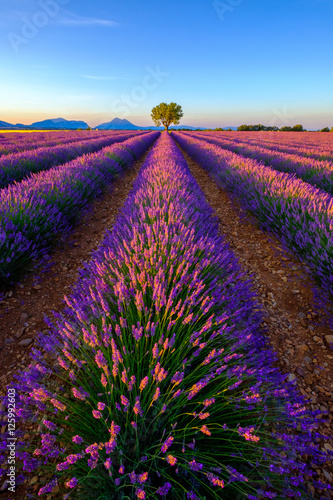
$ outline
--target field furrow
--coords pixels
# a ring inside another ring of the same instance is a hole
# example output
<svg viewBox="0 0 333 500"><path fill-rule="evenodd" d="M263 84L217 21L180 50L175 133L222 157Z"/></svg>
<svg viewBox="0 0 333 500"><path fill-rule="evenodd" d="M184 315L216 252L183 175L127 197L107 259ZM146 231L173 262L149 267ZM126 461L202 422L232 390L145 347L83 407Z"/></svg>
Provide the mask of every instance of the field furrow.
<svg viewBox="0 0 333 500"><path fill-rule="evenodd" d="M293 155L273 150L269 151L259 146L253 146L233 141L221 139L217 135L195 134L187 134L188 136L208 141L217 146L245 157L259 161L277 171L294 174L299 178L312 185L326 192L333 196L333 163L330 161L320 161L302 156L298 155Z"/></svg>
<svg viewBox="0 0 333 500"><path fill-rule="evenodd" d="M255 214L262 225L274 232L311 267L313 273L320 282L322 286L329 294L333 294L333 243L332 239L333 219L333 202L332 197L289 174L278 172L252 159L248 159L203 140L198 140L185 134L173 133L174 137L190 156L214 176L217 182L228 188L240 199L243 206Z"/></svg>
<svg viewBox="0 0 333 500"><path fill-rule="evenodd" d="M261 331L262 314L249 280L221 235L212 209L207 203L184 158L169 135L164 133L149 154L115 224L82 272L76 286L66 298L66 308L47 323L49 328L39 339L40 348L34 351L34 363L20 375L15 388L22 398L17 403L17 415L25 421L34 417L37 433L24 439L22 460L29 471L46 475L47 484L34 490L40 495L47 495L57 487L60 495L72 489L79 499L86 493L92 497L122 498L124 494L131 498L158 498L170 493L174 499L195 498L226 499L268 497L281 499L295 495L306 499L311 471L305 463L310 459L317 470L330 456L313 442L319 438L316 427L321 421L319 417L305 408L306 401L274 365L276 359ZM36 457L43 457L41 464Z"/></svg>
<svg viewBox="0 0 333 500"><path fill-rule="evenodd" d="M54 166L61 165L85 154L90 154L118 142L122 142L128 139L142 134L124 132L126 133L116 135L99 137L92 139L88 139L78 142L72 143L72 142L50 147L43 147L4 156L0 158L0 196L2 188L6 187L15 181L19 182L24 179L35 173L48 170Z"/></svg>
<svg viewBox="0 0 333 500"><path fill-rule="evenodd" d="M42 258L51 246L55 244L61 234L69 231L88 207L91 200L100 195L104 187L114 180L124 169L129 167L156 139L159 133L147 133L103 149L97 153L86 155L69 163L38 174L34 174L28 179L0 191L0 209L2 216L0 223L0 284L4 286L14 280L18 279L33 260Z"/></svg>

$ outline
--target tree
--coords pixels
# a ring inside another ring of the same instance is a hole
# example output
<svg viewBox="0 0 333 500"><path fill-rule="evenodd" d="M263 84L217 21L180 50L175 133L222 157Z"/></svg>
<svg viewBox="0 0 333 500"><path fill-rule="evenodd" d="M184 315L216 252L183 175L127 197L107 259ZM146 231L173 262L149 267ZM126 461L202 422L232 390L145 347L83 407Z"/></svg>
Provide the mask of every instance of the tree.
<svg viewBox="0 0 333 500"><path fill-rule="evenodd" d="M329 127L326 127L322 129L321 132L329 132L330 131Z"/></svg>
<svg viewBox="0 0 333 500"><path fill-rule="evenodd" d="M299 132L300 132L304 131L303 126L300 124L295 125L292 129L292 131Z"/></svg>
<svg viewBox="0 0 333 500"><path fill-rule="evenodd" d="M249 131L251 130L251 126L245 124L240 126L237 129L237 131Z"/></svg>
<svg viewBox="0 0 333 500"><path fill-rule="evenodd" d="M151 113L151 117L154 122L156 126L160 126L162 122L167 132L171 123L178 125L180 120L183 116L183 112L181 106L177 104L172 102L169 104L162 102L157 106L152 109Z"/></svg>

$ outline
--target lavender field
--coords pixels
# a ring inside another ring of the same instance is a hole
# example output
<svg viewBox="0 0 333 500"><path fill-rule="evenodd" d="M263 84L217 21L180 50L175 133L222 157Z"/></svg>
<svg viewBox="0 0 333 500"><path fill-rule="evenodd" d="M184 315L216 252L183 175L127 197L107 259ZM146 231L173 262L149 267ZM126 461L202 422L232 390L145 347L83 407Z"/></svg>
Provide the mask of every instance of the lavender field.
<svg viewBox="0 0 333 500"><path fill-rule="evenodd" d="M190 168L190 159L221 191L235 200L261 231L275 238L294 258L330 305L333 294L333 134L289 133L115 131L0 134L0 300L5 306L3 316L9 319L16 312L10 300L20 295L27 276L33 276L62 247L67 253L67 240L91 212L93 205L115 187L135 167L135 179L111 227L98 236L99 244L81 265L73 286L62 290L63 308L46 317L44 330L35 333L29 360L13 370L8 390L2 395L1 468L7 499L28 498L102 500L121 499L238 500L330 498L333 450L331 396L316 408L311 390L300 390L290 370L280 368L280 352L274 349L262 325L267 317L246 268L227 243L221 223ZM15 403L16 469L10 469L8 408ZM333 336L322 330L324 348L318 342L318 355L304 339L303 359L311 354L316 359L331 352ZM19 492L10 489L11 475L15 474Z"/></svg>

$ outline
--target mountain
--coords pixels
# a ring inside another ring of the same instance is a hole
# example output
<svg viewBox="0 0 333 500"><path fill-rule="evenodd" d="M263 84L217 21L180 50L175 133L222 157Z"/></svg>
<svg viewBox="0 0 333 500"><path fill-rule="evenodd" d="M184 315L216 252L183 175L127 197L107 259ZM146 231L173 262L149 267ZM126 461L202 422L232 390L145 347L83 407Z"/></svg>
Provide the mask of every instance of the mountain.
<svg viewBox="0 0 333 500"><path fill-rule="evenodd" d="M94 128L101 130L137 130L142 129L145 127L140 127L133 124L127 120L125 119L114 118L112 121L106 123L102 123L102 124Z"/></svg>
<svg viewBox="0 0 333 500"><path fill-rule="evenodd" d="M94 128L101 130L145 130L149 129L156 130L163 130L165 127L147 126L148 127L137 126L133 124L126 119L114 118L111 122L104 123ZM201 130L205 130L205 128L199 127L194 127L183 125L177 126L171 126L170 129L174 129L185 128L190 130L194 130L198 128Z"/></svg>
<svg viewBox="0 0 333 500"><path fill-rule="evenodd" d="M15 126L9 123L4 121L0 121L0 128L11 128Z"/></svg>
<svg viewBox="0 0 333 500"><path fill-rule="evenodd" d="M67 120L62 118L57 118L55 119L50 119L38 122L33 123L29 128L48 129L76 129L80 128L85 129L89 127L87 123L82 121L71 120Z"/></svg>

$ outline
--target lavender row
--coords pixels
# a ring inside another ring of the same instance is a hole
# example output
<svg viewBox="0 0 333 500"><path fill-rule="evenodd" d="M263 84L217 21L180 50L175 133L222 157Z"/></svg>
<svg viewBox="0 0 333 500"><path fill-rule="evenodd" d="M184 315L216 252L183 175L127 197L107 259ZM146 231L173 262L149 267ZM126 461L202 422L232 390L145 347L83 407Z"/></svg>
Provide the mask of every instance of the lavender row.
<svg viewBox="0 0 333 500"><path fill-rule="evenodd" d="M308 498L304 483L313 473L298 459L307 454L317 465L329 456L312 443L319 437L313 429L318 422L315 415L306 411L303 399L273 366L275 359L259 329L261 319L254 296L232 253L219 235L217 222L178 149L168 134L163 134L149 155L114 227L81 275L74 292L66 300L67 307L50 325L50 335L40 337L40 350L34 350L35 363L29 371L21 374L15 388L20 397L17 403L17 415L24 420L32 419L41 429L30 449L23 443L17 443L17 456L26 471L54 472L54 478L39 491L39 496L46 495L58 484L65 498L124 498L135 499L162 498L211 499Z"/></svg>
<svg viewBox="0 0 333 500"><path fill-rule="evenodd" d="M0 160L0 189L7 186L15 181L19 181L34 173L49 169L57 165L60 165L70 161L84 154L93 153L105 147L117 142L121 142L131 137L139 135L130 131L119 135L86 140L74 143L60 145L52 147L44 147L35 149L31 151L25 151L1 157Z"/></svg>
<svg viewBox="0 0 333 500"><path fill-rule="evenodd" d="M101 193L104 186L111 182L123 169L131 165L152 143L159 133L147 133L125 140L121 143L103 149L97 153L85 155L71 162L44 172L36 174L18 184L12 185L0 191L0 283L14 280L21 271L34 259L41 255L56 239L59 233L68 231L92 199Z"/></svg>
<svg viewBox="0 0 333 500"><path fill-rule="evenodd" d="M333 196L333 162L321 161L280 152L269 151L258 146L253 146L236 143L232 141L221 139L216 135L208 135L204 134L188 133L190 137L202 139L222 148L248 158L263 162L266 165L278 171L294 174L301 179L310 184L325 191Z"/></svg>
<svg viewBox="0 0 333 500"><path fill-rule="evenodd" d="M200 132L199 135L204 135L211 136L215 138L220 138L224 140L230 140L236 143L246 144L250 146L259 147L274 151L278 151L284 153L288 153L293 155L297 155L318 160L326 160L332 162L333 158L333 139L327 147L322 146L319 139L315 144L303 140L299 143L295 142L297 139L294 134L292 142L286 139L285 134L281 135L281 133L273 133L272 137L265 132L259 133L239 133L226 134L218 132Z"/></svg>
<svg viewBox="0 0 333 500"><path fill-rule="evenodd" d="M238 196L244 206L255 214L264 226L272 230L294 251L310 265L314 274L329 293L333 295L333 243L332 239L333 219L333 201L331 196L292 175L279 172L254 160L245 158L239 155L223 149L203 140L199 140L184 134L172 134L190 156L213 175L217 180Z"/></svg>
<svg viewBox="0 0 333 500"><path fill-rule="evenodd" d="M25 133L9 134L5 137L0 135L0 156L38 148L41 147L48 147L60 144L67 144L93 138L98 138L113 135L117 135L117 131L76 131L68 132L70 131L62 132L58 131L56 132L47 132Z"/></svg>

